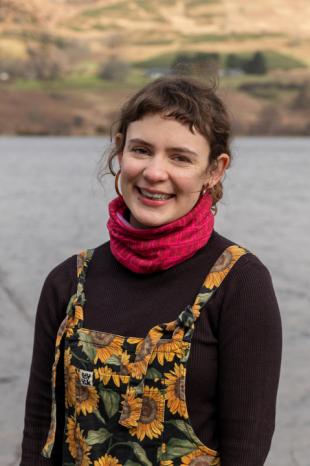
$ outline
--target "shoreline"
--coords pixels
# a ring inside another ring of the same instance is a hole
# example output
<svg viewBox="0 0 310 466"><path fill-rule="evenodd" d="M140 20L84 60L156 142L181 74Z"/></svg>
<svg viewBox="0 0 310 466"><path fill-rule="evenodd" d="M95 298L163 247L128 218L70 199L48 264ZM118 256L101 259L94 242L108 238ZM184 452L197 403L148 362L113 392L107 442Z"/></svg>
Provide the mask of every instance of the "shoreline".
<svg viewBox="0 0 310 466"><path fill-rule="evenodd" d="M117 120L120 107L132 92L133 88L109 90L86 90L78 89L67 91L18 90L4 86L0 86L0 135L25 136L110 136L113 125ZM233 136L310 136L310 116L307 105L296 107L293 99L284 99L277 101L269 99L257 99L247 93L227 88L222 88L219 93L222 98L230 116Z"/></svg>

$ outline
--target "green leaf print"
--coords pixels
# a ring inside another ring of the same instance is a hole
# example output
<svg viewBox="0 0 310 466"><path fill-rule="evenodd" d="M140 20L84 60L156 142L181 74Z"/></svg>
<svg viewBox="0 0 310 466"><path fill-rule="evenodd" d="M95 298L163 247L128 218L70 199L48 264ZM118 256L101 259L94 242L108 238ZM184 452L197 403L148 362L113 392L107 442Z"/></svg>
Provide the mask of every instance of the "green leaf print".
<svg viewBox="0 0 310 466"><path fill-rule="evenodd" d="M119 357L114 355L111 355L109 359L104 363L112 365L120 366L121 362Z"/></svg>
<svg viewBox="0 0 310 466"><path fill-rule="evenodd" d="M135 442L128 442L132 448L134 452L135 455L142 465L147 466L152 466L152 464L147 457L145 450L141 447L141 445Z"/></svg>
<svg viewBox="0 0 310 466"><path fill-rule="evenodd" d="M94 414L101 423L106 424L106 421L105 420L101 415L98 409L93 411Z"/></svg>
<svg viewBox="0 0 310 466"><path fill-rule="evenodd" d="M172 424L174 426L184 434L188 437L189 437L188 429L187 427L187 423L181 420L170 420L165 422L168 424Z"/></svg>
<svg viewBox="0 0 310 466"><path fill-rule="evenodd" d="M130 460L127 460L125 464L123 465L126 466L140 466L140 463L137 463Z"/></svg>
<svg viewBox="0 0 310 466"><path fill-rule="evenodd" d="M82 339L80 339L78 345L82 347L82 351L86 354L91 361L94 361L96 354L96 350L91 338L91 336L84 333L83 334Z"/></svg>
<svg viewBox="0 0 310 466"><path fill-rule="evenodd" d="M196 446L191 441L182 439L175 438L171 438L167 444L167 450L162 459L165 460L171 460L175 458L178 458L187 454L195 450Z"/></svg>
<svg viewBox="0 0 310 466"><path fill-rule="evenodd" d="M167 423L174 425L177 429L181 431L187 438L197 445L203 445L202 443L196 435L193 429L189 423L185 421L179 420L169 420L171 421L167 421Z"/></svg>
<svg viewBox="0 0 310 466"><path fill-rule="evenodd" d="M187 424L188 436L188 438L192 440L197 446L203 446L203 444L197 436L194 431L191 425L189 424Z"/></svg>
<svg viewBox="0 0 310 466"><path fill-rule="evenodd" d="M111 390L103 389L104 390L100 390L100 395L103 401L105 409L106 412L108 417L110 418L116 414L119 410L120 406L120 397L118 393Z"/></svg>
<svg viewBox="0 0 310 466"><path fill-rule="evenodd" d="M158 379L162 378L162 374L157 370L154 368L152 367L148 369L146 375L146 379Z"/></svg>
<svg viewBox="0 0 310 466"><path fill-rule="evenodd" d="M100 429L96 431L94 430L90 430L88 433L86 441L89 445L92 445L100 443L104 443L111 435L111 433L105 429L104 428L100 428Z"/></svg>
<svg viewBox="0 0 310 466"><path fill-rule="evenodd" d="M211 296L214 292L212 289L211 291L200 293L199 295L201 299L201 301L203 304L203 305L209 300Z"/></svg>
<svg viewBox="0 0 310 466"><path fill-rule="evenodd" d="M182 358L180 360L181 363L186 363L189 357L190 351L190 350L188 347L184 352L184 354Z"/></svg>

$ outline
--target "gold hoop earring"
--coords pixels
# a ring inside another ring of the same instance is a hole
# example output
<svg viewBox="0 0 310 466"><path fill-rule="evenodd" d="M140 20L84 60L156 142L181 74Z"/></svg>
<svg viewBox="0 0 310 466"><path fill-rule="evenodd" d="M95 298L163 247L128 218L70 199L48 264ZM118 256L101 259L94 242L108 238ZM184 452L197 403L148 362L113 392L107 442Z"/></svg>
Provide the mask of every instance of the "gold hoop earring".
<svg viewBox="0 0 310 466"><path fill-rule="evenodd" d="M119 190L118 184L120 173L121 175L121 170L119 169L115 176L115 190L118 195L118 196L122 197L122 195L120 191Z"/></svg>

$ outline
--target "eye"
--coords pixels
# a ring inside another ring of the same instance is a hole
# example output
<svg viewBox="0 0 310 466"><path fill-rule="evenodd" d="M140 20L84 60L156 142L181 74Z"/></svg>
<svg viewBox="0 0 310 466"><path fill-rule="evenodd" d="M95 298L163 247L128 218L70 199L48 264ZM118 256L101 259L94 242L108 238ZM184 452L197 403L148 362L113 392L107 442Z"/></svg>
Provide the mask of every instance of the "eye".
<svg viewBox="0 0 310 466"><path fill-rule="evenodd" d="M150 151L146 148L141 146L135 146L137 147L133 147L132 146L131 151L137 154L147 155L149 152Z"/></svg>
<svg viewBox="0 0 310 466"><path fill-rule="evenodd" d="M174 155L173 156L173 160L178 161L176 162L187 163L192 163L192 161L190 157L184 155L176 154Z"/></svg>

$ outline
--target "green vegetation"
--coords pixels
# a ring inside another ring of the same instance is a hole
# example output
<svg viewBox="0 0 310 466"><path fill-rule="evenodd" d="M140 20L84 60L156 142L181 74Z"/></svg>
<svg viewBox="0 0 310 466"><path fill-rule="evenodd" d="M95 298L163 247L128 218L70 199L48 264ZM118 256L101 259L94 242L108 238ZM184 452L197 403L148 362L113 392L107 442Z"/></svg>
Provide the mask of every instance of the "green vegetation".
<svg viewBox="0 0 310 466"><path fill-rule="evenodd" d="M182 38L188 43L212 42L224 42L235 41L242 42L250 40L262 40L262 34L247 34L239 33L241 34L234 33L236 34L207 34L187 35L183 35ZM281 37L285 36L283 34L273 33L275 34L269 33L271 34L264 34L263 38L268 38Z"/></svg>
<svg viewBox="0 0 310 466"><path fill-rule="evenodd" d="M236 89L236 90L240 88L243 84L254 83L268 83L271 79L270 75L268 73L264 75L252 75L248 74L230 75L225 75L221 77L221 86L227 88Z"/></svg>
<svg viewBox="0 0 310 466"><path fill-rule="evenodd" d="M138 69L131 69L126 78L126 80L118 79L119 80L102 79L98 76L92 75L73 74L63 79L60 79L41 81L33 79L17 79L7 84L3 84L3 85L15 90L26 91L68 91L81 90L85 91L108 90L120 90L130 88L137 88L149 81L144 72Z"/></svg>
<svg viewBox="0 0 310 466"><path fill-rule="evenodd" d="M71 45L72 41L65 38L48 33L40 31L30 30L32 31L22 30L16 30L11 32L7 31L7 32L0 35L1 38L14 38L21 39L27 42L27 41L36 42L40 44L53 45L60 49L64 49L68 46Z"/></svg>
<svg viewBox="0 0 310 466"><path fill-rule="evenodd" d="M170 52L172 53L167 53L161 54L146 60L134 62L135 63L132 64L145 69L147 68L158 67L165 67L170 68L177 54L176 52Z"/></svg>
<svg viewBox="0 0 310 466"><path fill-rule="evenodd" d="M166 22L166 19L162 17L158 11L157 5L158 6L157 2L153 2L150 0L136 0L135 2L137 6L141 9L142 9L151 16L151 20L154 21L159 21Z"/></svg>
<svg viewBox="0 0 310 466"><path fill-rule="evenodd" d="M297 83L285 83L277 81L271 80L264 82L255 81L257 82L252 82L244 83L239 86L239 90L247 93L255 97L260 99L262 98L270 100L275 100L283 97L284 93L287 97L288 94L292 95L296 95L296 93L300 93L302 89L301 85Z"/></svg>
<svg viewBox="0 0 310 466"><path fill-rule="evenodd" d="M141 8L147 12L152 13L154 12L154 6L152 6L150 1L140 0L136 0L136 4Z"/></svg>
<svg viewBox="0 0 310 466"><path fill-rule="evenodd" d="M266 74L268 69L266 60L265 55L261 52L257 52L248 58L240 57L240 55L235 54L231 54L227 55L225 63L225 67L228 73L238 70L243 72L247 74L257 74L261 75Z"/></svg>
<svg viewBox="0 0 310 466"><path fill-rule="evenodd" d="M287 55L281 54L277 52L271 51L260 51L264 56L268 70L280 69L287 70L297 68L305 68L306 66L303 62ZM142 68L163 67L170 68L173 64L178 54L177 52L172 52L158 55L150 59L138 62L135 62L135 65ZM238 53L234 55L239 58L237 59L244 60L248 60L253 57L253 53ZM224 67L229 54L223 53L224 54L219 54L219 58L221 66ZM183 52L185 56L192 57L196 52L194 51Z"/></svg>
<svg viewBox="0 0 310 466"><path fill-rule="evenodd" d="M220 66L220 56L216 53L197 52L193 54L188 54L184 53L176 55L175 59L171 66L171 70L179 74L192 75L202 76L206 74L216 74Z"/></svg>
<svg viewBox="0 0 310 466"><path fill-rule="evenodd" d="M169 45L173 43L175 41L172 39L166 39L162 38L155 39L157 38L151 39L145 39L142 38L134 40L133 41L132 43L136 45L144 45L146 46L151 45L149 46L156 45Z"/></svg>
<svg viewBox="0 0 310 466"><path fill-rule="evenodd" d="M68 26L72 31L79 32L83 32L85 29L75 24L71 24L73 25L68 25Z"/></svg>
<svg viewBox="0 0 310 466"><path fill-rule="evenodd" d="M185 5L189 8L193 8L199 6L204 6L205 4L209 4L216 3L219 1L217 0L185 0Z"/></svg>
<svg viewBox="0 0 310 466"><path fill-rule="evenodd" d="M264 52L269 69L278 69L287 70L297 68L306 68L306 66L304 62L293 57L279 53L280 52L269 51L265 51L267 52Z"/></svg>
<svg viewBox="0 0 310 466"><path fill-rule="evenodd" d="M104 31L111 30L115 31L116 26L112 24L107 25L99 23L95 23L91 26L96 30Z"/></svg>
<svg viewBox="0 0 310 466"><path fill-rule="evenodd" d="M103 6L96 8L85 9L85 10L81 12L81 16L88 17L97 17L102 16L106 14L110 14L114 12L117 13L117 16L120 16L120 13L125 14L131 13L132 11L129 6L129 2L127 1L119 1L119 2L104 6Z"/></svg>
<svg viewBox="0 0 310 466"><path fill-rule="evenodd" d="M210 42L218 42L227 41L231 39L228 35L216 34L198 34L196 35L182 35L182 39L187 43L191 43Z"/></svg>
<svg viewBox="0 0 310 466"><path fill-rule="evenodd" d="M71 76L64 79L59 79L42 81L36 80L31 79L27 80L18 79L10 84L9 86L17 90L30 91L45 91L56 90L60 91L62 90L85 89L92 90L102 88L106 88L111 86L111 82L106 82L96 77L90 76Z"/></svg>
<svg viewBox="0 0 310 466"><path fill-rule="evenodd" d="M280 69L284 70L288 70L298 68L306 68L306 66L303 62L292 57L287 55L282 54L278 52L268 50L266 51L261 51L264 57L268 70ZM238 53L233 55L241 62L245 60L249 60L253 55L252 53ZM232 54L224 54L225 60Z"/></svg>

